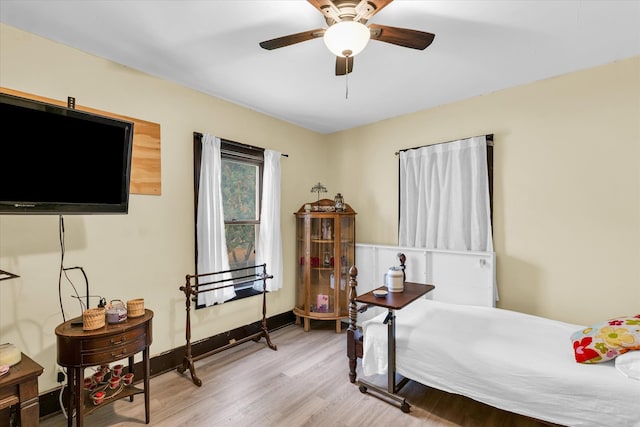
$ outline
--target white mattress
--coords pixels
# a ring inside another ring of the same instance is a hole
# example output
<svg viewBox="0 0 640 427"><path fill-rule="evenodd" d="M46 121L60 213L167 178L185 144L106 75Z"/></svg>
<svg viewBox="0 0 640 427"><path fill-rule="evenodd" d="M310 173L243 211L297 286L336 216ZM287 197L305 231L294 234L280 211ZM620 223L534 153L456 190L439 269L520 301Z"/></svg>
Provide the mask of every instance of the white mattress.
<svg viewBox="0 0 640 427"><path fill-rule="evenodd" d="M572 427L585 426L640 427L640 381L625 376L615 368L614 361L588 365L575 363L570 335L583 327L497 308L451 304L425 299L421 299L396 312L396 371L406 377L444 391L463 395L498 408L543 420ZM387 374L387 326L382 323L385 313L363 323L364 340L363 375Z"/></svg>

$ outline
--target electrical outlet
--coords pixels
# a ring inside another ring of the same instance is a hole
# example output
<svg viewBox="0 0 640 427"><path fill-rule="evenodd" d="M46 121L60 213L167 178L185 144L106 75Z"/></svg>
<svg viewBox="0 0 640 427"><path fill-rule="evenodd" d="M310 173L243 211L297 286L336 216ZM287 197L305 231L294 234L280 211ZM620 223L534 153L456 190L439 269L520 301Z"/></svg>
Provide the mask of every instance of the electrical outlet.
<svg viewBox="0 0 640 427"><path fill-rule="evenodd" d="M58 383L62 383L66 381L66 373L63 367L59 366L57 366L57 381Z"/></svg>

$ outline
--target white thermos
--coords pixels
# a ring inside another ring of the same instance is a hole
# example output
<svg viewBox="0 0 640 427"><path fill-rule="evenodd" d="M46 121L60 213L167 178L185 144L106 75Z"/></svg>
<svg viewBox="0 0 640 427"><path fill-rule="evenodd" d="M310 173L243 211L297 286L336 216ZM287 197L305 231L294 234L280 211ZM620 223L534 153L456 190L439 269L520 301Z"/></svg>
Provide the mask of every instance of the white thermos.
<svg viewBox="0 0 640 427"><path fill-rule="evenodd" d="M389 268L387 273L385 276L385 283L387 287L389 292L402 292L404 288L403 277L403 272L401 267L394 266Z"/></svg>

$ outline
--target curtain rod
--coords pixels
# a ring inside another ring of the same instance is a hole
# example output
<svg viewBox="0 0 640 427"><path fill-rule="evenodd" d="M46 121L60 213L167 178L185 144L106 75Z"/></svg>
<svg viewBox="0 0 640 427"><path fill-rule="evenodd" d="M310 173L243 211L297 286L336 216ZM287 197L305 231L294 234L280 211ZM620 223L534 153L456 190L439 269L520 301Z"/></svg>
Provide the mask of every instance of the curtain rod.
<svg viewBox="0 0 640 427"><path fill-rule="evenodd" d="M261 147L257 147L250 145L238 142L223 138L219 138L226 143L237 146L243 148L255 150L260 150L264 151L265 149ZM194 136L200 137L200 139L203 135L203 134L199 132L193 132ZM281 153L282 158L283 157L289 157L288 154Z"/></svg>
<svg viewBox="0 0 640 427"><path fill-rule="evenodd" d="M425 145L417 147L408 148L399 150L400 151L395 152L395 155L399 155L400 152L408 151L409 150L416 149L428 146L444 144L457 141L458 140L452 140L450 141L446 141L438 143ZM485 135L476 135L479 136L484 136L486 137L487 145L489 146L493 146L493 134L487 134ZM467 138L460 138L463 139L468 139L473 137L469 137Z"/></svg>

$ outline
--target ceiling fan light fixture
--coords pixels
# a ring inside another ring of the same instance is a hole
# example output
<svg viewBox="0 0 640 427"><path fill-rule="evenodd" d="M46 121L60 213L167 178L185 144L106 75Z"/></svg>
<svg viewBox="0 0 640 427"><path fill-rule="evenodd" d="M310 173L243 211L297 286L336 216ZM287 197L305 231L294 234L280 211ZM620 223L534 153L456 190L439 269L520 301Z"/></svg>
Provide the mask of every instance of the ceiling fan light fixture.
<svg viewBox="0 0 640 427"><path fill-rule="evenodd" d="M361 23L354 21L342 21L331 26L324 32L324 41L328 49L337 56L344 57L353 57L362 51L366 46L370 38L370 29Z"/></svg>

